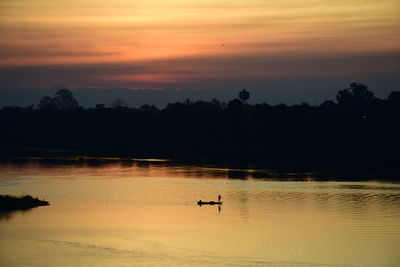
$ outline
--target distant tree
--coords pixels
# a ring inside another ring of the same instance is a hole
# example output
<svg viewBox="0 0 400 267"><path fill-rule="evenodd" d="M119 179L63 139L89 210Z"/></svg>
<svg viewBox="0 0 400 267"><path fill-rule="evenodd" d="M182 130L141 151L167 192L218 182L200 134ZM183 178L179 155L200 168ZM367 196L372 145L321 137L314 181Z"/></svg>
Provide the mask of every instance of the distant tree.
<svg viewBox="0 0 400 267"><path fill-rule="evenodd" d="M56 105L54 99L48 96L44 96L40 101L38 108L41 110L52 110L56 109Z"/></svg>
<svg viewBox="0 0 400 267"><path fill-rule="evenodd" d="M352 83L351 85L350 83L350 88L346 88L339 91L336 95L336 99L339 105L340 105L351 106L349 105L356 106L363 105L371 103L376 99L373 93L374 92L369 91L367 86L363 84L359 83Z"/></svg>
<svg viewBox="0 0 400 267"><path fill-rule="evenodd" d="M70 91L66 89L59 89L56 93L54 98L53 100L57 109L62 110L70 110L78 108L78 106L79 106L77 101L74 97L71 91Z"/></svg>
<svg viewBox="0 0 400 267"><path fill-rule="evenodd" d="M394 104L400 104L400 92L392 91L394 92L391 92L388 98L389 102L390 102Z"/></svg>
<svg viewBox="0 0 400 267"><path fill-rule="evenodd" d="M337 104L333 101L331 100L326 100L318 107L326 109L331 109L335 108Z"/></svg>
<svg viewBox="0 0 400 267"><path fill-rule="evenodd" d="M223 109L226 107L226 104L218 99L214 98L211 100L211 102L212 104L217 107Z"/></svg>
<svg viewBox="0 0 400 267"><path fill-rule="evenodd" d="M241 100L237 99L236 99L229 101L227 105L227 110L232 119L236 121L237 120L239 120L240 116L241 113L243 108L243 104Z"/></svg>
<svg viewBox="0 0 400 267"><path fill-rule="evenodd" d="M96 109L102 109L106 106L103 104L97 104L95 105Z"/></svg>
<svg viewBox="0 0 400 267"><path fill-rule="evenodd" d="M146 105L141 106L139 110L145 112L149 112L154 113L159 111L159 110L156 106L152 105L144 104Z"/></svg>
<svg viewBox="0 0 400 267"><path fill-rule="evenodd" d="M110 107L115 109L120 108L128 107L127 106L127 105L125 101L119 98L114 99L110 104Z"/></svg>

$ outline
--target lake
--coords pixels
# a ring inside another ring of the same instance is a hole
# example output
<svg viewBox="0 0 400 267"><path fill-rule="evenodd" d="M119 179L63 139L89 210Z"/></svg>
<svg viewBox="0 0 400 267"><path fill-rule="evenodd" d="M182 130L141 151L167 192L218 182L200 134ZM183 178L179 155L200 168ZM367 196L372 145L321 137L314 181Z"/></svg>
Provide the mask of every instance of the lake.
<svg viewBox="0 0 400 267"><path fill-rule="evenodd" d="M0 194L29 194L50 201L51 205L24 211L0 214L0 266L280 266L400 266L400 184L396 182L381 182L373 179L352 181L337 181L336 173L300 172L281 171L274 169L235 168L222 164L182 164L161 160L142 159L121 161L116 159L76 160L49 160L33 159L18 161L0 161ZM220 206L197 206L197 200L216 200L219 193L224 203Z"/></svg>

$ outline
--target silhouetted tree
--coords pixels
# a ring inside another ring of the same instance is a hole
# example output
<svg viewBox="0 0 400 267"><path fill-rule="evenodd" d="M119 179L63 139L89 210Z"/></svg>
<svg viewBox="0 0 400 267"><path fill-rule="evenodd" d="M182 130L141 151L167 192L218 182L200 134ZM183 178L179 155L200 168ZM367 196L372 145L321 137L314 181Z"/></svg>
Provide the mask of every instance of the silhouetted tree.
<svg viewBox="0 0 400 267"><path fill-rule="evenodd" d="M38 104L38 109L43 110L52 110L56 109L56 104L53 98L52 98L48 96L44 96L40 101L39 106Z"/></svg>
<svg viewBox="0 0 400 267"><path fill-rule="evenodd" d="M110 104L110 107L115 109L120 108L128 107L127 106L127 105L125 101L119 98L114 99Z"/></svg>
<svg viewBox="0 0 400 267"><path fill-rule="evenodd" d="M227 105L227 109L230 119L231 126L231 130L233 134L232 137L234 137L234 139L238 139L242 134L242 118L241 120L243 109L243 103L242 101L238 99L234 99L234 100L229 101Z"/></svg>
<svg viewBox="0 0 400 267"><path fill-rule="evenodd" d="M72 110L78 108L78 103L76 99L74 97L71 91L70 91L66 89L59 89L55 94L54 99L53 99L55 103L57 109L62 110Z"/></svg>
<svg viewBox="0 0 400 267"><path fill-rule="evenodd" d="M226 107L226 103L223 102L218 99L214 98L211 100L211 102L212 104L217 107L221 109L227 108Z"/></svg>
<svg viewBox="0 0 400 267"><path fill-rule="evenodd" d="M327 100L323 102L320 106L320 108L327 109L334 109L336 107L336 103L333 101L331 100Z"/></svg>
<svg viewBox="0 0 400 267"><path fill-rule="evenodd" d="M146 105L141 106L139 109L140 111L154 113L159 111L159 110L156 106L152 105L144 104Z"/></svg>
<svg viewBox="0 0 400 267"><path fill-rule="evenodd" d="M148 104L138 108L127 108L123 99L116 99L111 104L111 108L105 108L100 104L95 108L74 110L78 103L66 88L58 92L55 98L43 97L37 107L41 110L65 110L61 112L44 112L29 108L7 107L0 108L0 124L5 125L0 132L0 156L2 152L1 146L53 148L105 152L170 153L174 155L197 154L215 155L217 154L247 156L258 156L274 158L319 157L337 158L346 157L350 158L370 156L375 157L400 158L400 114L400 92L393 92L385 102L374 97L365 85L354 83L349 88L340 90L336 96L338 102L326 101L317 107L307 104L291 105L245 104L238 99L232 100L226 105L218 100L206 101L184 101L169 104L162 110Z"/></svg>
<svg viewBox="0 0 400 267"><path fill-rule="evenodd" d="M388 99L391 103L400 105L400 92L392 91L394 92L391 92L388 98Z"/></svg>
<svg viewBox="0 0 400 267"><path fill-rule="evenodd" d="M336 99L339 105L353 105L357 106L360 105L369 104L373 102L376 98L374 96L373 92L369 91L367 86L363 84L359 83L352 83L351 85L350 83L350 88L343 89L339 91L336 95Z"/></svg>
<svg viewBox="0 0 400 267"><path fill-rule="evenodd" d="M237 119L239 119L240 113L242 112L243 104L239 99L235 99L230 101L229 100L227 107L228 112L232 118Z"/></svg>

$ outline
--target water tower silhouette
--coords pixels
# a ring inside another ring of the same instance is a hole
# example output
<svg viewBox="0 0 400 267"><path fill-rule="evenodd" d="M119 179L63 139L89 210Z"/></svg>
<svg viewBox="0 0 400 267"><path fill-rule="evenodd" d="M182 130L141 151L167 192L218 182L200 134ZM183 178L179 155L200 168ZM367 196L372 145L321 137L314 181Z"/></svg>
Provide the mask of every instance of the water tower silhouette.
<svg viewBox="0 0 400 267"><path fill-rule="evenodd" d="M241 99L243 103L247 103L247 101L249 98L250 97L250 93L247 91L245 90L247 89L243 89L243 90L239 92L239 98Z"/></svg>

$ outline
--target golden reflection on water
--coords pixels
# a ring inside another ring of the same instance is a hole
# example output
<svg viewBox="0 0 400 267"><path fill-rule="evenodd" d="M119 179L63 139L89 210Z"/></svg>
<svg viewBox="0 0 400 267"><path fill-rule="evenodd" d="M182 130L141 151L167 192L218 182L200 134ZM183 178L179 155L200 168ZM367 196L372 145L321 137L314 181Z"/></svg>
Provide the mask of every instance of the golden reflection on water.
<svg viewBox="0 0 400 267"><path fill-rule="evenodd" d="M30 161L21 163L5 163L0 166L0 194L21 194L28 193L49 200L52 206L37 208L25 213L15 213L0 221L0 266L233 266L398 266L400 262L400 185L391 183L357 182L274 181L269 179L272 174L267 175L264 180L253 179L255 170L233 170L219 167L183 166L162 162L150 162L144 161L59 163ZM224 203L218 210L218 206L196 206L196 200L215 200L218 194L222 195Z"/></svg>

